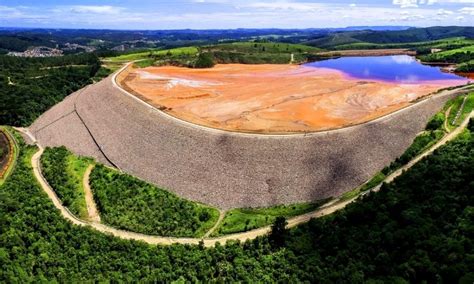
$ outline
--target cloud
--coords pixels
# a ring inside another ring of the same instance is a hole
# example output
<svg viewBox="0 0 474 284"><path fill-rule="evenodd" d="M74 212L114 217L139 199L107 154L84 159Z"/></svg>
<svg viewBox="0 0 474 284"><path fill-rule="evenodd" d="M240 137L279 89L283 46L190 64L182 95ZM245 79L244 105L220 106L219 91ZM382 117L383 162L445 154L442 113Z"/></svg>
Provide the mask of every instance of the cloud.
<svg viewBox="0 0 474 284"><path fill-rule="evenodd" d="M71 6L70 11L74 13L85 14L118 14L124 10L124 8L106 5L101 6L89 5L74 5L76 6Z"/></svg>
<svg viewBox="0 0 474 284"><path fill-rule="evenodd" d="M456 17L456 20L462 22L460 21L464 21L465 17L463 16L460 16Z"/></svg>
<svg viewBox="0 0 474 284"><path fill-rule="evenodd" d="M315 11L326 6L325 4L313 3L292 2L282 1L277 2L258 2L240 5L237 6L240 8L251 8L265 10L284 10L299 11L304 12Z"/></svg>
<svg viewBox="0 0 474 284"><path fill-rule="evenodd" d="M474 4L474 0L392 0L392 4L395 5L399 6L402 8L416 8L422 5L426 5L445 4Z"/></svg>
<svg viewBox="0 0 474 284"><path fill-rule="evenodd" d="M437 12L437 15L442 16L448 16L453 14L455 12L443 9L439 9Z"/></svg>
<svg viewBox="0 0 474 284"><path fill-rule="evenodd" d="M352 7L354 7L358 6L354 3L353 3L348 6Z"/></svg>
<svg viewBox="0 0 474 284"><path fill-rule="evenodd" d="M418 7L418 0L393 0L393 5L398 5L402 8L414 8Z"/></svg>
<svg viewBox="0 0 474 284"><path fill-rule="evenodd" d="M462 14L473 16L474 16L474 7L465 7L460 9L459 8L459 12Z"/></svg>

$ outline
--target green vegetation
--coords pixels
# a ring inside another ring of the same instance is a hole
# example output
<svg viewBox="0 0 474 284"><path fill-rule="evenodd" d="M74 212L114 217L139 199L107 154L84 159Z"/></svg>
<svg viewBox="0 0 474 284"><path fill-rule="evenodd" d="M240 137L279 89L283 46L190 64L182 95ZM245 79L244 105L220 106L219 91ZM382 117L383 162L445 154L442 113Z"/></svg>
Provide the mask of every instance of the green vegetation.
<svg viewBox="0 0 474 284"><path fill-rule="evenodd" d="M83 176L88 166L94 162L90 159L75 156L64 147L60 147L58 148L46 148L41 158L42 173L48 182L54 190L64 205L75 215L83 219L87 219L88 215L83 184Z"/></svg>
<svg viewBox="0 0 474 284"><path fill-rule="evenodd" d="M15 166L19 150L14 140L12 133L12 129L9 127L0 127L0 132L2 132L2 136L4 132L5 143L1 143L1 148L0 149L3 155L3 158L0 154L0 161L3 161L0 164L0 171L4 168L1 168L5 166L7 167L2 175L0 172L0 187L9 176L13 170ZM9 143L13 143L13 153L10 153L10 147ZM7 160L7 155L12 155L12 159L8 165L9 160Z"/></svg>
<svg viewBox="0 0 474 284"><path fill-rule="evenodd" d="M179 48L160 50L151 50L142 52L134 53L127 54L109 58L111 61L118 62L116 61L125 62L133 61L152 58L157 57L155 58L168 57L173 57L178 58L182 56L196 56L199 52L197 47L183 47Z"/></svg>
<svg viewBox="0 0 474 284"><path fill-rule="evenodd" d="M429 121L426 127L426 130L432 131L440 129L442 129L446 119L444 112L440 112L436 114L429 120Z"/></svg>
<svg viewBox="0 0 474 284"><path fill-rule="evenodd" d="M213 235L216 236L242 232L266 226L272 223L280 216L287 218L304 214L315 210L328 201L329 200L322 200L315 203L305 203L289 205L282 205L264 208L245 208L233 209L227 212L221 223Z"/></svg>
<svg viewBox="0 0 474 284"><path fill-rule="evenodd" d="M103 222L115 227L141 233L164 236L187 237L199 237L205 234L217 221L219 214L218 210L183 199L165 190L156 187L133 177L99 165L94 168L90 177L90 184Z"/></svg>
<svg viewBox="0 0 474 284"><path fill-rule="evenodd" d="M445 135L444 131L440 130L436 130L432 131L428 131L424 132L416 137L408 149L398 158L387 167L382 170L383 173L387 175L392 172L405 165L414 158L432 146L438 141Z"/></svg>
<svg viewBox="0 0 474 284"><path fill-rule="evenodd" d="M236 43L212 45L202 47L203 52L211 53L216 63L231 63L254 64L262 64L266 63L275 64L289 64L293 53L294 63L301 63L307 61L309 57L315 55L320 49L299 44L292 44L272 42L236 42Z"/></svg>
<svg viewBox="0 0 474 284"><path fill-rule="evenodd" d="M208 53L203 53L199 54L198 58L196 61L194 65L194 68L211 68L215 65L212 55Z"/></svg>
<svg viewBox="0 0 474 284"><path fill-rule="evenodd" d="M217 63L232 63L255 64L271 63L276 64L285 64L290 63L292 53L295 64L307 61L310 57L315 55L320 49L314 47L298 44L252 41L254 42L240 42L210 45L199 47L185 47L166 50L153 50L123 55L107 59L113 63L133 61L138 61L134 64L139 67L170 65L198 68L208 68L213 66Z"/></svg>
<svg viewBox="0 0 474 284"><path fill-rule="evenodd" d="M116 70L114 70L101 66L95 75L92 79L95 82L97 82L105 78L115 71Z"/></svg>
<svg viewBox="0 0 474 284"><path fill-rule="evenodd" d="M0 282L173 282L267 282L282 281L286 282L365 283L405 282L418 283L471 283L473 279L474 256L472 232L474 228L474 199L472 193L474 158L474 135L467 132L456 141L449 143L429 157L421 161L389 185L384 185L380 192L370 194L331 216L314 220L288 232L277 225L272 239L260 238L243 244L233 243L208 249L197 246L176 245L167 247L151 246L138 242L124 240L96 232L90 228L75 226L63 219L46 195L42 192L34 178L30 163L31 156L37 149L21 144L19 162L12 175L0 189ZM275 240L283 240L281 248L276 245ZM474 128L472 121L469 128Z"/></svg>
<svg viewBox="0 0 474 284"><path fill-rule="evenodd" d="M38 116L71 93L79 89L92 82L91 78L95 76L100 67L100 63L97 57L92 54L82 54L69 56L46 58L22 58L7 56L0 56L0 124L19 126L26 126L32 123Z"/></svg>
<svg viewBox="0 0 474 284"><path fill-rule="evenodd" d="M460 125L461 122L465 119L466 115L470 113L474 108L474 92L466 96L459 96L455 98L450 102L452 106L449 114L447 119L447 123L448 129L452 130L453 129ZM457 116L459 112L459 118ZM465 97L466 101L464 103Z"/></svg>
<svg viewBox="0 0 474 284"><path fill-rule="evenodd" d="M474 45L474 40L463 37L457 37L453 38L447 38L438 40L430 41L409 42L401 43L379 43L361 42L357 42L346 44L338 45L332 48L340 50L357 49L387 49L404 48L413 49L424 54L430 53L432 48L447 50L465 47L466 46Z"/></svg>
<svg viewBox="0 0 474 284"><path fill-rule="evenodd" d="M425 131L418 135L406 151L388 166L377 173L368 181L359 187L346 193L341 196L341 200L348 200L358 196L362 192L369 190L382 183L388 175L405 165L410 161L431 147L444 137L446 131L450 131L454 128L459 126L467 114L471 112L473 108L473 103L466 104L467 107L463 110L464 116L458 120L457 124L451 127L450 128L448 123L448 129L444 129L444 125L446 120L445 112L451 107L449 115L451 117L455 117L457 111L462 103L464 96L458 96L448 101L443 108L430 119L425 128Z"/></svg>
<svg viewBox="0 0 474 284"><path fill-rule="evenodd" d="M474 60L474 44L472 45L460 48L444 51L439 52L420 57L421 60L427 62L432 62L455 63L465 63Z"/></svg>
<svg viewBox="0 0 474 284"><path fill-rule="evenodd" d="M293 53L316 52L321 50L315 47L299 44L291 44L285 43L258 41L254 42L236 42L227 44L223 44L213 45L203 47L204 50L213 51L226 51L244 53Z"/></svg>
<svg viewBox="0 0 474 284"><path fill-rule="evenodd" d="M462 63L461 65L460 63L456 69L456 72L465 73L474 72L474 60L470 60L472 61Z"/></svg>

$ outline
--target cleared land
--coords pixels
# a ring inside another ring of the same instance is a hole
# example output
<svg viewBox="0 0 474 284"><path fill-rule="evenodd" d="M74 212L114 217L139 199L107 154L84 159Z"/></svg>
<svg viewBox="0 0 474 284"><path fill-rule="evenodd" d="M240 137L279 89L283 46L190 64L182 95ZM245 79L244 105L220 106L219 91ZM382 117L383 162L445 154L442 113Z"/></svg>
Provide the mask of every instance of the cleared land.
<svg viewBox="0 0 474 284"><path fill-rule="evenodd" d="M367 81L350 78L343 73L334 70L293 65L259 65L225 64L209 69L194 69L174 67L150 67L139 69L130 68L118 76L118 82L127 90L160 109L174 116L193 123L209 127L234 131L258 133L280 133L309 132L340 128L351 125L363 123L407 106L413 101L429 94L443 87L461 84L461 81L433 81L416 84L405 84L376 81Z"/></svg>
<svg viewBox="0 0 474 284"><path fill-rule="evenodd" d="M306 135L286 136L268 136L239 134L220 131L212 131L181 123L146 105L114 86L110 77L72 95L40 117L30 129L42 146L65 145L76 154L95 157L102 162L109 163L103 153L123 171L172 191L185 198L216 206L223 209L243 207L266 207L271 205L310 202L342 194L360 185L404 152L419 132L423 130L427 122L444 104L446 100L456 95L459 91L446 91L383 118L364 124L339 130Z"/></svg>

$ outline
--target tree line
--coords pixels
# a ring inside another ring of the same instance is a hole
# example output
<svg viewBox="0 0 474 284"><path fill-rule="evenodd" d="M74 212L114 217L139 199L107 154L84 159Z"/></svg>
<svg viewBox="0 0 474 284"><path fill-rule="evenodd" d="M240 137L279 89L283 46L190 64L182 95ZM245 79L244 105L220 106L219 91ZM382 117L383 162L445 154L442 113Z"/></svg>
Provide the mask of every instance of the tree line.
<svg viewBox="0 0 474 284"><path fill-rule="evenodd" d="M23 58L8 56L0 56L0 124L16 126L27 126L33 122L36 118L48 109L65 98L66 96L92 82L91 77L92 79L100 68L100 62L97 56L93 54L81 54L58 57L42 58Z"/></svg>

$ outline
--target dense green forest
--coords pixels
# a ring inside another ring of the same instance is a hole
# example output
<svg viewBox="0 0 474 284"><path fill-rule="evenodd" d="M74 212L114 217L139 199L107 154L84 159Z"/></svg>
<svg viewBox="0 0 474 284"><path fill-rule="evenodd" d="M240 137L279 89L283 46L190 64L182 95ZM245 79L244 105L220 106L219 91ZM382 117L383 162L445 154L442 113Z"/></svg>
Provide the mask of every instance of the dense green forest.
<svg viewBox="0 0 474 284"><path fill-rule="evenodd" d="M62 202L64 206L68 207L71 212L78 217L83 218L87 217L87 210L82 183L82 178L86 168L90 164L94 162L90 159L86 158L79 158L74 156L64 147L57 148L46 148L41 158L42 173Z"/></svg>
<svg viewBox="0 0 474 284"><path fill-rule="evenodd" d="M82 54L68 56L45 58L23 58L8 56L0 56L0 124L18 126L26 126L32 123L38 116L73 92L92 82L91 78L94 77L100 68L100 60L93 54Z"/></svg>
<svg viewBox="0 0 474 284"><path fill-rule="evenodd" d="M164 236L187 237L198 237L203 235L214 225L220 213L215 209L183 199L165 190L159 188L133 177L99 165L93 169L90 178L90 184L102 221L115 227L141 233Z"/></svg>
<svg viewBox="0 0 474 284"><path fill-rule="evenodd" d="M373 279L382 282L473 283L474 275L474 136L467 131L461 137L438 150L388 185L384 185L380 192L371 194L331 216L314 220L288 232L281 231L277 242L264 238L242 244L233 243L208 249L197 246L174 245L169 247L151 246L138 242L122 240L96 232L88 228L74 226L65 221L36 183L30 165L30 159L35 149L22 144L19 161L13 174L0 189L0 282L58 281L62 282L111 280L161 282L180 281L259 282L330 282L361 283ZM474 131L474 122L468 127Z"/></svg>

